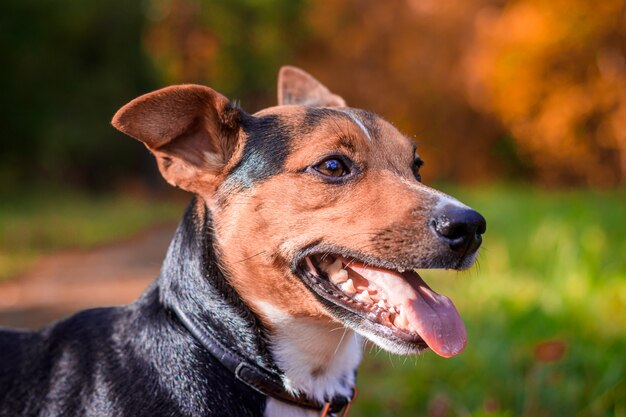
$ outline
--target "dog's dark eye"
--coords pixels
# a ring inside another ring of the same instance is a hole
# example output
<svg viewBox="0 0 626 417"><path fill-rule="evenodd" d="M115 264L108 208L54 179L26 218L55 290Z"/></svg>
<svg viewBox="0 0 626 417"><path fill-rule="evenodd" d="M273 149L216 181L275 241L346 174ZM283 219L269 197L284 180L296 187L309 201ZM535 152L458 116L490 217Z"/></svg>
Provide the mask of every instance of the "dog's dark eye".
<svg viewBox="0 0 626 417"><path fill-rule="evenodd" d="M423 166L424 162L419 157L415 157L414 159L413 166L413 172L415 177L417 181L421 182L422 178L420 172L420 168Z"/></svg>
<svg viewBox="0 0 626 417"><path fill-rule="evenodd" d="M330 177L342 177L349 174L349 171L345 164L342 160L335 158L331 158L323 161L314 167L315 170L324 175Z"/></svg>

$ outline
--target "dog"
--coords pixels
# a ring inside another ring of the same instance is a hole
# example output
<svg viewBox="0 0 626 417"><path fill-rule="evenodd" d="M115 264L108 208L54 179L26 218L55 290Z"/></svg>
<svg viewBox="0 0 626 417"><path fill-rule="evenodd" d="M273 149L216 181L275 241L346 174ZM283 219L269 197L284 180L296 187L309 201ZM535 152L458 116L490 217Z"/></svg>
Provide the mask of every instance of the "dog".
<svg viewBox="0 0 626 417"><path fill-rule="evenodd" d="M211 88L195 85L172 86L141 96L121 108L113 118L112 126L143 143L156 157L158 168L167 182L195 194L171 242L158 279L129 306L86 310L35 332L3 329L0 333L0 416L303 416L344 416L356 392L355 381L363 338L394 354L417 354L428 348L446 358L460 353L466 345L466 329L450 299L431 290L415 269L466 269L474 263L487 224L482 216L453 198L421 184L421 163L414 142L375 114L346 106L345 101L307 73L289 65L280 69L278 87L279 105L251 115Z"/></svg>

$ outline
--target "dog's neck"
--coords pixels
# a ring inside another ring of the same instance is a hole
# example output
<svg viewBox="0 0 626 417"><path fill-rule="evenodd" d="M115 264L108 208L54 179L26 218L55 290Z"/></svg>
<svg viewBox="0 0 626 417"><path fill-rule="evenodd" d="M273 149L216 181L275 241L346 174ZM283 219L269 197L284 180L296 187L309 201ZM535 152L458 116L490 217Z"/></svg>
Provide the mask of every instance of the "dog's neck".
<svg viewBox="0 0 626 417"><path fill-rule="evenodd" d="M292 317L271 306L267 305L263 307L264 316L271 320L273 330L271 346L273 357L285 376L285 384L291 391L305 393L308 397L321 402L334 396L350 397L355 386L356 370L360 362L362 349L360 336L338 324L331 325L310 319ZM266 413L266 416L308 416L313 414L298 413L290 407L276 401L270 401L267 408L275 411Z"/></svg>
<svg viewBox="0 0 626 417"><path fill-rule="evenodd" d="M187 209L171 243L158 280L161 302L168 307L174 305L193 321L208 330L222 345L230 347L237 354L256 364L273 370L277 370L267 347L265 330L258 319L243 302L227 281L219 266L212 242L212 223L208 210L199 210L195 198Z"/></svg>
<svg viewBox="0 0 626 417"><path fill-rule="evenodd" d="M273 330L271 335L258 318L242 300L228 281L220 267L214 248L211 215L208 209L194 199L186 211L170 246L158 282L161 303L168 307L175 306L194 322L208 330L221 344L228 347L251 363L282 374L287 388L294 393L301 393L314 400L323 401L336 395L349 396L354 385L355 373L361 357L360 339L351 331L347 331L338 325L332 326L304 319L285 316L268 305L264 313L272 319ZM299 408L287 405L277 400L269 399L265 416L283 415L298 416L316 415Z"/></svg>

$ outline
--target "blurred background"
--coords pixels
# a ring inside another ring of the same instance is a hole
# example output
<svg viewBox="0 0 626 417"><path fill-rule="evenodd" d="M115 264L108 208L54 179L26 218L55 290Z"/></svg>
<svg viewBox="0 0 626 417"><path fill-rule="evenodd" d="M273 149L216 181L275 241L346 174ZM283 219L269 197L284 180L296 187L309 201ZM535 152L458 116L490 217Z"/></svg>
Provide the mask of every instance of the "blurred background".
<svg viewBox="0 0 626 417"><path fill-rule="evenodd" d="M131 301L158 272L161 258L189 196L170 190L160 178L152 158L141 144L118 133L108 123L117 109L136 96L172 83L198 83L212 86L251 112L275 104L276 71L283 64L300 65L353 106L375 111L417 141L425 164L423 180L463 199L488 218L488 230L478 266L466 272L427 272L427 282L454 300L469 329L468 349L458 358L442 359L428 353L417 358L396 358L372 348L359 374L359 396L354 416L626 416L626 2L622 0L587 1L583 0L345 0L139 0L3 0L0 4L0 122L0 324L35 327L82 307Z"/></svg>

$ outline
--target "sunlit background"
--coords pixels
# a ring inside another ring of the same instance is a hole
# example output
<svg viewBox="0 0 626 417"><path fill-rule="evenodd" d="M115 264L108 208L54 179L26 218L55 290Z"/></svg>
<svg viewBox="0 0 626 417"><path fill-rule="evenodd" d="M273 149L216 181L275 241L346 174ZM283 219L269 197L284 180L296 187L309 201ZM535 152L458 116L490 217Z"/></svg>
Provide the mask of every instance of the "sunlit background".
<svg viewBox="0 0 626 417"><path fill-rule="evenodd" d="M208 85L237 101L250 113L274 104L278 67L289 63L306 69L353 106L375 111L415 139L425 162L423 180L463 199L487 217L488 229L478 265L467 272L425 272L428 283L454 300L469 329L469 348L458 358L443 359L429 353L417 358L396 358L372 348L358 375L360 396L351 416L626 416L626 16L625 0L345 0L325 1L283 0L3 0L0 4L0 244L0 324L36 326L88 303L67 303L48 294L45 302L29 304L28 288L41 287L43 278L33 272L64 256L78 258L119 244L165 228L165 243L189 197L168 190L144 146L114 131L108 122L118 108L136 96L169 84L190 82ZM154 249L156 272L163 248Z"/></svg>

